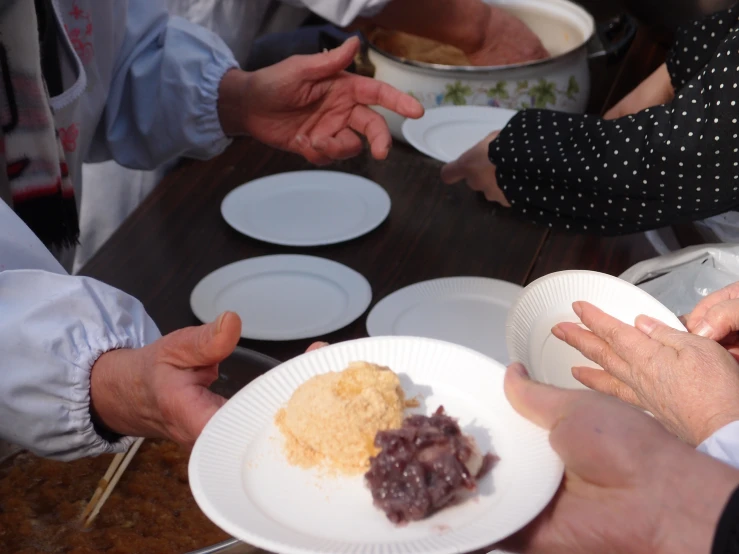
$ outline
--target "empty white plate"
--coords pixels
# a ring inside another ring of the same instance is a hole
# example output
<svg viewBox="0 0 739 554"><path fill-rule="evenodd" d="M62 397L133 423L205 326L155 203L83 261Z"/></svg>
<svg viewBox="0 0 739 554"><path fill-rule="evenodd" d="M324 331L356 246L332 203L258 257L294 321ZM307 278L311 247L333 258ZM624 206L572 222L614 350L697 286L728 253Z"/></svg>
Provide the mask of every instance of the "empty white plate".
<svg viewBox="0 0 739 554"><path fill-rule="evenodd" d="M235 311L242 318L242 337L259 340L293 340L317 337L340 329L357 319L370 305L372 295L370 285L362 275L344 265L322 258L300 255L275 255L248 259L225 266L206 276L193 290L190 300L192 311L202 322L214 321L222 311Z"/></svg>
<svg viewBox="0 0 739 554"><path fill-rule="evenodd" d="M416 336L443 340L471 348L506 365L509 361L505 338L505 326L509 310L523 289L519 286L505 281L476 277L457 277L437 279L418 283L399 290L386 297L376 304L367 318L367 331L370 336Z"/></svg>
<svg viewBox="0 0 739 554"><path fill-rule="evenodd" d="M262 178L243 185L230 192L222 202L221 213L228 224L238 231L250 237L270 243L289 246L315 246L333 244L353 239L369 232L381 224L389 214L391 202L387 192L377 184L365 178L345 173L326 171L299 171L278 174Z"/></svg>
<svg viewBox="0 0 739 554"><path fill-rule="evenodd" d="M552 335L551 328L559 322L572 322L583 325L571 307L574 301L587 301L613 317L632 326L638 315L648 315L676 329L685 330L677 316L645 291L621 279L605 274L588 271L561 271L539 278L526 287L516 304L512 307L506 327L508 349L512 361L521 362L528 370L532 377L542 382L565 388L581 389L586 388L572 376L571 368L575 366L599 367L576 350Z"/></svg>
<svg viewBox="0 0 739 554"><path fill-rule="evenodd" d="M517 112L509 109L481 106L446 106L427 110L424 116L418 120L406 119L402 128L405 139L421 153L445 163L453 161L494 131L502 130Z"/></svg>
<svg viewBox="0 0 739 554"><path fill-rule="evenodd" d="M504 366L464 347L429 339L400 337L379 337L340 343L289 360L243 388L211 419L196 442L189 463L190 485L195 499L207 517L232 536L263 549L284 554L449 554L474 551L494 543L525 527L548 504L560 484L564 466L549 444L548 432L523 418L511 407L503 391ZM359 360L386 365L398 373L408 398L420 394L423 403L419 411L429 414L442 404L449 415L458 419L463 430L473 436L482 450L494 452L501 458L490 474L481 480L476 497L436 514L426 520L396 528L374 504L362 476L346 477L290 466L282 453L282 436L273 423L277 411L286 404L298 386L314 375L343 370L350 362Z"/></svg>

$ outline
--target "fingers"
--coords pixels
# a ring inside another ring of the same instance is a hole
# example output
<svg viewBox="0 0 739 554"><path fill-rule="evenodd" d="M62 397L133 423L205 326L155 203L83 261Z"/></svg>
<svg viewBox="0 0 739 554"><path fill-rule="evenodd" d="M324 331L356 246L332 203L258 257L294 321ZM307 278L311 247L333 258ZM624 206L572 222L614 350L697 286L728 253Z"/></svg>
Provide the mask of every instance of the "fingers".
<svg viewBox="0 0 739 554"><path fill-rule="evenodd" d="M441 179L445 184L450 185L455 184L465 179L467 164L466 157L469 151L468 151L456 160L444 165L441 170Z"/></svg>
<svg viewBox="0 0 739 554"><path fill-rule="evenodd" d="M312 144L316 151L321 155L332 160L344 160L358 155L363 149L363 145L361 139L350 129L344 129L340 130L335 137L319 137L313 140Z"/></svg>
<svg viewBox="0 0 739 554"><path fill-rule="evenodd" d="M179 330L162 337L157 343L157 354L160 360L181 369L204 367L219 363L226 358L231 355L237 344L241 333L241 321L238 315L232 312L224 312L216 321L197 327L192 327Z"/></svg>
<svg viewBox="0 0 739 554"><path fill-rule="evenodd" d="M639 315L635 322L635 327L647 336L665 346L670 347L679 352L691 343L691 338L689 333L677 330L653 318L643 315Z"/></svg>
<svg viewBox="0 0 739 554"><path fill-rule="evenodd" d="M714 304L705 311L700 319L692 322L692 327L687 327L691 332L697 335L717 341L721 341L732 333L739 331L739 299L727 299Z"/></svg>
<svg viewBox="0 0 739 554"><path fill-rule="evenodd" d="M596 335L608 343L618 357L632 365L643 366L645 361L654 356L662 345L652 340L642 332L634 327L624 323L586 302L574 302L573 309L583 323ZM617 375L623 380L630 382L630 379L625 379L625 375Z"/></svg>
<svg viewBox="0 0 739 554"><path fill-rule="evenodd" d="M537 425L546 429L551 430L566 414L568 405L582 392L559 389L533 381L529 377L521 364L513 364L506 370L504 386L506 396L513 407L517 412Z"/></svg>
<svg viewBox="0 0 739 554"><path fill-rule="evenodd" d="M489 160L487 154L490 143L498 137L500 131L495 131L477 144L462 154L458 159L443 166L441 172L441 178L444 183L449 185L454 184L466 178L468 186L474 190L485 190L485 186L478 184L476 179L472 178L476 167L481 166L486 170L489 170L494 180L495 167ZM499 200L496 198L487 198L490 200ZM497 188L497 182L495 188Z"/></svg>
<svg viewBox="0 0 739 554"><path fill-rule="evenodd" d="M354 86L354 90L355 100L360 104L368 106L378 105L397 113L402 116L408 118L417 119L423 116L425 110L418 100L407 94L402 92L383 82L366 77L351 76Z"/></svg>
<svg viewBox="0 0 739 554"><path fill-rule="evenodd" d="M618 398L623 401L633 405L640 406L639 401L634 391L626 384L604 371L599 369L586 367L573 367L572 372L573 376L580 382L587 387L601 393Z"/></svg>
<svg viewBox="0 0 739 554"><path fill-rule="evenodd" d="M739 283L735 283L710 294L701 300L687 317L686 327L690 332L694 332L694 330L710 308L722 302L734 299L739 297Z"/></svg>
<svg viewBox="0 0 739 554"><path fill-rule="evenodd" d="M369 142L372 155L376 159L381 160L386 158L392 145L392 141L388 126L384 118L376 112L365 106L356 106L352 111L349 120L349 126L357 132L365 136Z"/></svg>
<svg viewBox="0 0 739 554"><path fill-rule="evenodd" d="M352 62L360 47L360 40L356 37L351 37L339 47L329 51L317 54L304 56L293 56L289 61L297 66L301 80L317 81L325 79L339 73L348 67Z"/></svg>
<svg viewBox="0 0 739 554"><path fill-rule="evenodd" d="M307 137L304 135L295 135L294 142L295 145L289 149L298 153L311 163L318 166L323 166L328 165L332 162L331 158L321 153L313 146L313 142Z"/></svg>
<svg viewBox="0 0 739 554"><path fill-rule="evenodd" d="M329 345L329 343L323 342L315 342L310 345L306 351L307 352L311 352L318 349L323 348Z"/></svg>
<svg viewBox="0 0 739 554"><path fill-rule="evenodd" d="M555 326L552 330L553 335L579 351L587 358L622 379L630 374L629 366L613 349L604 339L574 323L562 323Z"/></svg>

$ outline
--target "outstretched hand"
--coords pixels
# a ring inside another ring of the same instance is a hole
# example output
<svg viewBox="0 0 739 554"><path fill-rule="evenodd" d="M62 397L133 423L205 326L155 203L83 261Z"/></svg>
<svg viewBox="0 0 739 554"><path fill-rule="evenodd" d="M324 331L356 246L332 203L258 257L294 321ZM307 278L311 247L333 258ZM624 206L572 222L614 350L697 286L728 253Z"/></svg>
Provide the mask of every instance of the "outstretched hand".
<svg viewBox="0 0 739 554"><path fill-rule="evenodd" d="M384 118L369 107L375 104L409 118L420 118L424 112L422 105L414 98L378 80L351 74L344 71L352 62L360 46L359 38L351 37L339 48L314 55L293 56L282 62L252 73L233 70L224 77L220 92L223 100L219 108L222 124L228 135L246 133L273 147L298 153L311 162L320 165L355 156L363 150L361 135L367 138L373 157L383 159L388 155L391 145L391 136Z"/></svg>

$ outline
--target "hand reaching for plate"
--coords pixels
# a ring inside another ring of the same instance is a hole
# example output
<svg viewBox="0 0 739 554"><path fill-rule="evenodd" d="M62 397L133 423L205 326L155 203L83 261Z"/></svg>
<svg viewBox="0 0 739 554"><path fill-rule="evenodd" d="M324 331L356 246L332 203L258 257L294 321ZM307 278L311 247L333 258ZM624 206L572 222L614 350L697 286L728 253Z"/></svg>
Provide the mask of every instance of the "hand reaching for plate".
<svg viewBox="0 0 739 554"><path fill-rule="evenodd" d="M210 391L208 387L218 378L218 364L232 354L240 338L241 321L237 313L225 312L213 323L178 330L143 348L114 350L101 355L93 366L91 377L91 408L97 420L109 430L122 435L153 438L167 438L191 448L209 420L225 403L226 399ZM322 341L309 346L308 351L327 346Z"/></svg>
<svg viewBox="0 0 739 554"><path fill-rule="evenodd" d="M724 348L711 340L674 329L646 316L638 316L634 327L621 322L586 302L574 302L573 308L587 330L574 323L560 323L552 329L553 334L578 350L605 370L584 367L572 369L574 377L590 388L614 396L652 413L666 428L691 445L698 445L723 426L739 419L739 364Z"/></svg>
<svg viewBox="0 0 739 554"><path fill-rule="evenodd" d="M492 164L488 156L488 151L490 143L497 138L500 131L495 131L469 150L461 155L458 159L443 166L441 172L441 179L446 184L454 184L462 180L466 180L467 185L474 191L482 192L487 200L499 203L506 207L510 206L498 185L496 175L496 166Z"/></svg>
<svg viewBox="0 0 739 554"><path fill-rule="evenodd" d="M207 389L218 377L218 364L231 355L239 340L241 331L241 320L235 313L225 312L214 322L173 332L142 348L113 350L101 355L93 366L91 374L91 410L102 425L121 435L152 438L168 438L188 447L192 446L206 424L226 400Z"/></svg>
<svg viewBox="0 0 739 554"><path fill-rule="evenodd" d="M228 135L248 134L271 146L300 154L313 163L321 165L357 155L364 148L359 135L364 135L369 142L372 154L377 159L384 159L388 154L391 144L391 137L385 119L368 106L379 105L405 117L420 118L425 111L416 99L380 81L347 73L343 70L351 64L360 46L359 40L353 36L337 49L310 56L294 56L282 62L252 73L233 69L224 76L219 91L219 115L223 127Z"/></svg>
<svg viewBox="0 0 739 554"><path fill-rule="evenodd" d="M630 407L594 392L563 390L531 381L522 366L515 364L508 369L505 379L505 394L518 413L550 431L550 443L565 463L565 476L559 492L548 508L530 525L498 546L507 551L529 554L578 554L611 553L646 554L710 552L717 523L728 498L739 482L739 472L695 451L672 437L653 419Z"/></svg>

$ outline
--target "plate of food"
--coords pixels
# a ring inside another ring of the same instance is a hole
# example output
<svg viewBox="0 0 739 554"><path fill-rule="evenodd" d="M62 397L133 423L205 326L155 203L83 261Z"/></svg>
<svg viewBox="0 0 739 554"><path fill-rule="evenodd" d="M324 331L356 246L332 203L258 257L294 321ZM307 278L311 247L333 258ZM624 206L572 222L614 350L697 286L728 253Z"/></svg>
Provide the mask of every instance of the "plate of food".
<svg viewBox="0 0 739 554"><path fill-rule="evenodd" d="M410 145L422 153L444 163L452 162L491 133L502 130L516 114L516 110L484 106L444 106L436 108L428 109L422 118L416 120L406 119L402 128L403 135Z"/></svg>
<svg viewBox="0 0 739 554"><path fill-rule="evenodd" d="M560 484L564 466L549 444L548 433L519 415L508 402L503 391L504 366L470 349L434 339L403 337L373 337L328 346L285 362L242 389L212 418L194 446L189 465L189 479L194 498L207 517L231 536L266 550L286 554L404 553L449 554L476 550L494 544L522 528L546 507Z"/></svg>

